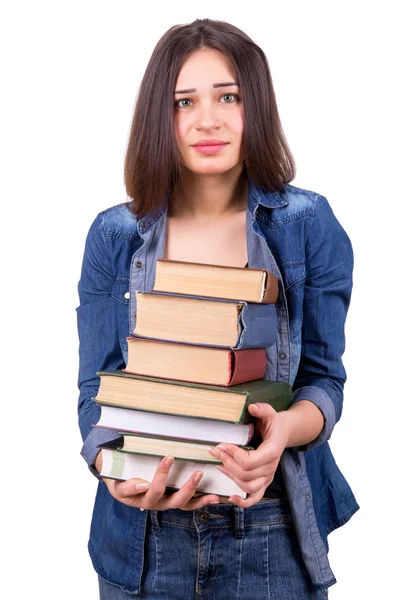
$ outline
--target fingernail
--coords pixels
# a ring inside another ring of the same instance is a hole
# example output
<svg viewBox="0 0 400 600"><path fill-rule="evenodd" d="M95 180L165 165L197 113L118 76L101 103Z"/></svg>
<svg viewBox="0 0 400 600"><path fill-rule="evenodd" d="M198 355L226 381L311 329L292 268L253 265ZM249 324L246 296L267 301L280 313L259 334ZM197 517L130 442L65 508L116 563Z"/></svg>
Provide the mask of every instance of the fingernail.
<svg viewBox="0 0 400 600"><path fill-rule="evenodd" d="M172 465L173 461L173 457L169 456L165 457L164 456L163 462L163 466L166 467L170 467Z"/></svg>
<svg viewBox="0 0 400 600"><path fill-rule="evenodd" d="M135 490L140 491L144 491L148 489L149 489L150 485L149 483L137 483L139 484L135 484Z"/></svg>
<svg viewBox="0 0 400 600"><path fill-rule="evenodd" d="M261 409L260 408L258 404L252 404L248 407L251 408L253 410L255 411L253 412L257 412Z"/></svg>
<svg viewBox="0 0 400 600"><path fill-rule="evenodd" d="M209 502L209 504L219 504L220 502L216 500Z"/></svg>
<svg viewBox="0 0 400 600"><path fill-rule="evenodd" d="M217 448L223 451L227 452L228 450L223 444L219 444L218 443Z"/></svg>
<svg viewBox="0 0 400 600"><path fill-rule="evenodd" d="M203 476L203 472L199 471L195 473L193 480L196 485L198 484Z"/></svg>
<svg viewBox="0 0 400 600"><path fill-rule="evenodd" d="M212 447L208 449L208 451L213 457L218 458L219 456L219 451L214 447Z"/></svg>

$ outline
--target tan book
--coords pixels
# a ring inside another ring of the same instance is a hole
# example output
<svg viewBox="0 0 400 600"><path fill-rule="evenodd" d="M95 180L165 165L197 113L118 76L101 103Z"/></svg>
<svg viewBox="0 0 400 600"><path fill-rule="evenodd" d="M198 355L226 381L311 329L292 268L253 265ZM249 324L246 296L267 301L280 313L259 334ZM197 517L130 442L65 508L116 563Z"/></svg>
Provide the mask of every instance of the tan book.
<svg viewBox="0 0 400 600"><path fill-rule="evenodd" d="M169 341L244 349L266 347L273 345L276 340L277 327L275 306L270 304L259 304L240 301L216 299L152 292L136 292L137 310L137 317L134 335L144 337Z"/></svg>
<svg viewBox="0 0 400 600"><path fill-rule="evenodd" d="M140 454L163 457L168 455L180 460L190 460L198 462L212 463L221 464L221 461L209 454L208 450L217 445L197 440L188 441L176 438L153 436L128 432L121 432L121 441L120 450L124 452ZM249 450L253 450L252 446L242 446Z"/></svg>
<svg viewBox="0 0 400 600"><path fill-rule="evenodd" d="M158 259L156 265L155 283L152 291L237 300L258 303L275 303L278 296L278 281L276 277L264 269L256 269L240 267L234 267Z"/></svg>

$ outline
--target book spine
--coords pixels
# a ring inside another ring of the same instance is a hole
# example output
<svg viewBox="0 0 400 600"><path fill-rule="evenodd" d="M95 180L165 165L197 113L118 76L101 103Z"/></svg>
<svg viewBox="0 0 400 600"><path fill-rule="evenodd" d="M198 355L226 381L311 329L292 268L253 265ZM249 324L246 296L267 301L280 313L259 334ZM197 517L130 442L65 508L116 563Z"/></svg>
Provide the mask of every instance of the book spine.
<svg viewBox="0 0 400 600"><path fill-rule="evenodd" d="M266 370L266 352L264 348L253 348L255 349L241 350L231 350L229 357L229 378L226 385L230 386L263 378Z"/></svg>
<svg viewBox="0 0 400 600"><path fill-rule="evenodd" d="M265 390L256 390L252 391L247 395L240 419L238 420L238 424L248 424L252 422L253 417L249 414L247 409L250 404L259 402L260 403L268 403L278 412L282 410L287 410L290 406L292 402L292 393L290 385L285 382L281 382L280 389L274 392L268 397L265 392Z"/></svg>
<svg viewBox="0 0 400 600"><path fill-rule="evenodd" d="M238 316L239 332L238 340L234 349L265 348L271 346L276 342L277 334L277 321L276 308L274 304L267 304L245 303Z"/></svg>
<svg viewBox="0 0 400 600"><path fill-rule="evenodd" d="M269 272L268 271L265 284L265 288L263 297L261 301L263 303L276 303L278 296L278 288L279 284L276 276Z"/></svg>
<svg viewBox="0 0 400 600"><path fill-rule="evenodd" d="M248 437L246 442L245 443L245 444L249 444L253 437L255 432L255 427L254 422L250 422L249 424L248 422L249 432Z"/></svg>

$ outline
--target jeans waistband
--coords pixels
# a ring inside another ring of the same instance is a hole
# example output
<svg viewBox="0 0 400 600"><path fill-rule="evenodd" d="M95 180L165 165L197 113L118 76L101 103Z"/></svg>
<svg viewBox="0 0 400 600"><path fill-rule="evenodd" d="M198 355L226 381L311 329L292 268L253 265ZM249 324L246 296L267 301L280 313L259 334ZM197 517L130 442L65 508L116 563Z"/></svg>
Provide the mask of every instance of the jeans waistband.
<svg viewBox="0 0 400 600"><path fill-rule="evenodd" d="M289 505L286 499L279 498L275 499L263 499L252 507L244 509L230 504L211 504L193 511L186 511L178 509L172 509L164 511L152 510L148 511L151 524L153 531L158 531L164 526L186 527L195 530L201 530L213 528L232 528L236 537L243 537L246 528L292 522Z"/></svg>

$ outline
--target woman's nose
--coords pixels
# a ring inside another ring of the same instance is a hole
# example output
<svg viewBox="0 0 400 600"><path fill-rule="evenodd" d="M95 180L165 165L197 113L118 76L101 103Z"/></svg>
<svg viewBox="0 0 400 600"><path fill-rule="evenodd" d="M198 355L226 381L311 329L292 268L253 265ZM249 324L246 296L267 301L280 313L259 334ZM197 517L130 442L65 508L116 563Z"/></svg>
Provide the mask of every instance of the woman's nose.
<svg viewBox="0 0 400 600"><path fill-rule="evenodd" d="M196 127L199 129L206 129L213 128L217 127L221 125L221 120L218 112L218 108L213 105L208 104L206 105L198 107L198 112L196 116Z"/></svg>

